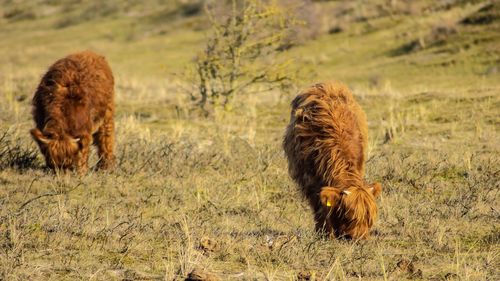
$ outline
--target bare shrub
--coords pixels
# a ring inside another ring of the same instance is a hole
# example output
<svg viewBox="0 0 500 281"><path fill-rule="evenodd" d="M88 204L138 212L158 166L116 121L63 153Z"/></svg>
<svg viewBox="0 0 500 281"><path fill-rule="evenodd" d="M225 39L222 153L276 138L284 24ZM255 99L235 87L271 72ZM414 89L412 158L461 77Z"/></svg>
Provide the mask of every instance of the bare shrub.
<svg viewBox="0 0 500 281"><path fill-rule="evenodd" d="M3 15L4 18L10 21L14 21L31 20L36 19L37 15L36 14L30 6L30 8L22 7L15 7L11 9L4 12Z"/></svg>
<svg viewBox="0 0 500 281"><path fill-rule="evenodd" d="M279 50L286 44L286 39L295 24L295 19L285 10L278 5L268 4L258 0L247 0L240 3L232 0L231 13L227 16L216 16L221 7L213 6L206 6L206 12L212 25L212 29L203 51L199 53L195 61L193 72L193 80L195 87L191 95L192 100L207 114L211 108L223 107L227 109L238 96L267 91L277 88L284 88L290 86L293 80L291 68L291 59L281 60L278 57Z"/></svg>
<svg viewBox="0 0 500 281"><path fill-rule="evenodd" d="M297 21L297 24L292 27L293 30L285 40L286 44L282 49L291 47L296 44L301 45L306 43L319 37L319 36L328 32L330 28L329 24L330 13L331 9L323 5L319 5L311 0L280 0L278 2L281 7L289 9L293 14Z"/></svg>
<svg viewBox="0 0 500 281"><path fill-rule="evenodd" d="M459 32L458 27L456 21L443 21L431 27L429 32L423 36L419 36L419 37L401 46L393 51L393 55L402 55L416 52L427 49L433 47L445 45L450 39L450 37Z"/></svg>
<svg viewBox="0 0 500 281"><path fill-rule="evenodd" d="M71 15L63 18L56 23L56 28L64 28L98 18L100 18L114 14L118 12L119 10L118 6L112 3L108 2L94 2L82 12L77 15L79 16Z"/></svg>
<svg viewBox="0 0 500 281"><path fill-rule="evenodd" d="M493 2L491 3L487 3L481 8L476 12L475 12L463 19L460 23L467 25L483 25L490 24L500 19L500 2Z"/></svg>

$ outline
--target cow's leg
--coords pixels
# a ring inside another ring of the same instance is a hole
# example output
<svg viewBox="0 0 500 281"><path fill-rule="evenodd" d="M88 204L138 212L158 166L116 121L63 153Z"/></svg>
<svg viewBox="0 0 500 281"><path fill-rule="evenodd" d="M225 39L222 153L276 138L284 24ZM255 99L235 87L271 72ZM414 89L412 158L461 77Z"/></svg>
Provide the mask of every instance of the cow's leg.
<svg viewBox="0 0 500 281"><path fill-rule="evenodd" d="M95 143L97 144L99 160L98 164L98 168L103 169L109 169L113 168L114 164L114 156L113 152L114 148L114 127L113 112L112 110L108 110L105 115L104 121L98 131L95 135Z"/></svg>
<svg viewBox="0 0 500 281"><path fill-rule="evenodd" d="M78 155L77 164L77 169L80 174L85 174L88 170L88 162L90 145L93 138L89 135L85 136L81 136L80 139L79 144L81 147Z"/></svg>
<svg viewBox="0 0 500 281"><path fill-rule="evenodd" d="M315 198L310 198L310 204L313 208L315 223L315 229L317 233L323 234L329 237L333 235L333 227L331 223L330 216L328 212L321 204L319 197L315 196L313 197Z"/></svg>

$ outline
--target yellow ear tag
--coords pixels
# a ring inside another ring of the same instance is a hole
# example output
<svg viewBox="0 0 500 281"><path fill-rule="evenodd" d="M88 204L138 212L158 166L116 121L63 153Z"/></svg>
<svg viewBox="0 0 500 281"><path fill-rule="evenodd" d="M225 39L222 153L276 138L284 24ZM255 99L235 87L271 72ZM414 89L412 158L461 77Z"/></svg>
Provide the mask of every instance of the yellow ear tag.
<svg viewBox="0 0 500 281"><path fill-rule="evenodd" d="M332 205L330 201L328 200L326 204L327 207L331 207Z"/></svg>

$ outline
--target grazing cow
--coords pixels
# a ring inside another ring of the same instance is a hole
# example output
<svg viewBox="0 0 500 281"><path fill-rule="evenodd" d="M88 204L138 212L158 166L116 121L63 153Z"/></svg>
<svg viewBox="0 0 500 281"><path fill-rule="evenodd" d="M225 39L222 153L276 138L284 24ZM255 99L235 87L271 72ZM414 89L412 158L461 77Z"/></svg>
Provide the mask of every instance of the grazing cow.
<svg viewBox="0 0 500 281"><path fill-rule="evenodd" d="M315 84L297 96L293 101L290 122L286 130L283 145L288 162L290 176L299 186L303 194L309 202L314 212L316 224L316 230L335 236L355 239L368 237L370 228L373 224L377 214L375 198L381 191L381 186L378 182L370 185L363 180L365 155L368 129L365 115L346 86L336 82Z"/></svg>
<svg viewBox="0 0 500 281"><path fill-rule="evenodd" d="M98 167L103 169L112 168L114 160L113 152L114 138L114 80L112 72L105 58L90 51L85 51L76 54L72 54L55 62L43 77L34 95L33 102L33 115L36 126L30 132L44 156L47 167L55 169L76 169L81 173L85 173L88 168L88 156L91 143L97 144L99 159Z"/></svg>

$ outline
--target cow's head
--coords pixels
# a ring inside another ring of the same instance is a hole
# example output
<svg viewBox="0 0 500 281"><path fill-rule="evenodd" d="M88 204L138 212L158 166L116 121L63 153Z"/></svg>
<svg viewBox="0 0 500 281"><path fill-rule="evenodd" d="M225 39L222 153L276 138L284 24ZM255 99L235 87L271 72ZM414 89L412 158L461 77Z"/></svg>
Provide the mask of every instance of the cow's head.
<svg viewBox="0 0 500 281"><path fill-rule="evenodd" d="M32 136L39 146L41 151L45 158L46 164L49 168L56 169L66 169L75 167L82 146L80 138L73 138L64 134L60 134L50 131L43 132L37 128L33 128L30 132Z"/></svg>
<svg viewBox="0 0 500 281"><path fill-rule="evenodd" d="M369 231L375 221L377 214L377 207L375 201L376 196L380 194L381 190L381 186L378 182L370 185L365 185L361 187L352 187L342 190L338 188L330 187L322 187L320 194L320 201L330 221L336 236L351 239L369 238Z"/></svg>

